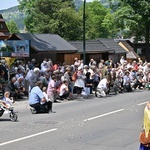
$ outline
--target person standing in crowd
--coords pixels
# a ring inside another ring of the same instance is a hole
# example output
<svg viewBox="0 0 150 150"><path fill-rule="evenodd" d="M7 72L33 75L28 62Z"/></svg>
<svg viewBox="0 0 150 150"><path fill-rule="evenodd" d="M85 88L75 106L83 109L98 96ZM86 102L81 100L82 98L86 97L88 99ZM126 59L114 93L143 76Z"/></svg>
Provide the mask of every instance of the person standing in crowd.
<svg viewBox="0 0 150 150"><path fill-rule="evenodd" d="M67 67L66 70L66 72L64 74L64 80L67 80L68 82L68 87L69 91L70 95L69 93L71 100L73 97L73 89L74 85L72 84L71 73L71 67Z"/></svg>
<svg viewBox="0 0 150 150"><path fill-rule="evenodd" d="M8 80L8 71L6 67L6 63L5 60L1 60L0 66L0 70L3 70L5 72L4 77L7 82Z"/></svg>
<svg viewBox="0 0 150 150"><path fill-rule="evenodd" d="M36 60L33 58L30 63L29 66L33 68L37 67L36 66Z"/></svg>
<svg viewBox="0 0 150 150"><path fill-rule="evenodd" d="M150 100L145 107L144 112L144 117L143 121L144 119L143 126L143 130L145 133L145 138L149 138L148 137L150 130ZM150 144L148 145L145 144L145 145L141 143L140 142L140 146L139 150L150 150Z"/></svg>
<svg viewBox="0 0 150 150"><path fill-rule="evenodd" d="M102 78L101 70L99 69L96 70L98 71L95 71L92 77L93 81L93 91L95 91L96 93L97 87L99 83Z"/></svg>
<svg viewBox="0 0 150 150"><path fill-rule="evenodd" d="M75 57L74 62L74 66L78 66L77 67L80 65L77 57L76 59Z"/></svg>
<svg viewBox="0 0 150 150"><path fill-rule="evenodd" d="M52 108L52 104L51 102L46 100L46 98L45 98L43 93L41 89L43 85L41 85L43 84L39 81L35 83L35 85L31 90L29 94L29 104L31 107L31 112L32 114L41 113L48 113L50 112Z"/></svg>
<svg viewBox="0 0 150 150"><path fill-rule="evenodd" d="M20 67L19 69L18 67L17 72L15 76L17 80L19 77L23 77L24 74L23 73Z"/></svg>
<svg viewBox="0 0 150 150"><path fill-rule="evenodd" d="M91 57L89 64L89 66L90 68L93 64L95 66L96 65L96 61L92 58Z"/></svg>
<svg viewBox="0 0 150 150"><path fill-rule="evenodd" d="M45 73L49 71L51 69L48 68L47 61L43 61L43 63L41 65L41 72L45 72Z"/></svg>
<svg viewBox="0 0 150 150"><path fill-rule="evenodd" d="M84 89L85 85L85 81L86 77L83 73L83 71L82 67L78 67L77 76L77 78L74 85L75 91L79 97L80 95L81 97L82 90Z"/></svg>
<svg viewBox="0 0 150 150"><path fill-rule="evenodd" d="M2 90L2 94L4 94L5 89L6 85L8 82L9 81L6 81L4 76L5 72L2 70L0 70L0 89Z"/></svg>
<svg viewBox="0 0 150 150"><path fill-rule="evenodd" d="M43 87L47 87L48 86L48 82L46 78L46 74L48 73L44 72L41 72L40 70L40 77L39 78L42 83L43 83Z"/></svg>
<svg viewBox="0 0 150 150"><path fill-rule="evenodd" d="M108 74L108 64L104 63L104 64L101 70L102 75L102 79L105 78Z"/></svg>
<svg viewBox="0 0 150 150"><path fill-rule="evenodd" d="M104 66L104 62L106 62L102 59L101 59L98 65L98 69L102 69Z"/></svg>
<svg viewBox="0 0 150 150"><path fill-rule="evenodd" d="M89 88L89 91L91 91L87 94L92 94L93 86L93 79L90 78L91 74L92 73L88 72L86 74L85 84L85 88Z"/></svg>
<svg viewBox="0 0 150 150"><path fill-rule="evenodd" d="M129 71L126 71L124 77L123 76L123 81L124 91L128 92L132 92L131 83L131 81L129 75L130 74Z"/></svg>
<svg viewBox="0 0 150 150"><path fill-rule="evenodd" d="M30 78L29 91L34 87L38 80L39 81L40 80L39 71L40 71L39 68L34 68L33 72Z"/></svg>
<svg viewBox="0 0 150 150"><path fill-rule="evenodd" d="M29 65L28 69L26 73L25 79L24 80L24 84L26 91L29 91L30 77L31 77L33 73L33 69L32 66Z"/></svg>
<svg viewBox="0 0 150 150"><path fill-rule="evenodd" d="M120 60L120 64L123 65L125 61L124 56L121 56Z"/></svg>
<svg viewBox="0 0 150 150"><path fill-rule="evenodd" d="M47 62L48 67L51 72L53 69L53 63L51 59L49 58Z"/></svg>
<svg viewBox="0 0 150 150"><path fill-rule="evenodd" d="M48 85L47 90L48 99L52 102L55 102L56 100L57 93L56 82L56 76L54 75L52 75L51 79Z"/></svg>

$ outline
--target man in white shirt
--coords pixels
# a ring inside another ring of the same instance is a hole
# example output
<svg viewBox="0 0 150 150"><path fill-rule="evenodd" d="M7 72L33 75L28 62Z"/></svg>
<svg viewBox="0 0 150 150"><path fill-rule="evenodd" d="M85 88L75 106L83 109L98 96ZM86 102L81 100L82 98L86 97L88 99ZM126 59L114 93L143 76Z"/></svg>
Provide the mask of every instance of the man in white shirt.
<svg viewBox="0 0 150 150"><path fill-rule="evenodd" d="M100 97L98 96L102 97L106 97L106 93L109 89L108 90L108 85L109 81L107 77L103 79L99 82L99 83L97 87L97 88L96 96Z"/></svg>

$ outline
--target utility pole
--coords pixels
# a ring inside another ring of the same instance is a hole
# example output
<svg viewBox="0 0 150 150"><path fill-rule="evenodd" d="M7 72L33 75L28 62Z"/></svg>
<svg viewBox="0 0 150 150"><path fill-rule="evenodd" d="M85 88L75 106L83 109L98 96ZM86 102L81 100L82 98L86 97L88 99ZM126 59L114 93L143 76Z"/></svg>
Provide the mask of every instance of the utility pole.
<svg viewBox="0 0 150 150"><path fill-rule="evenodd" d="M85 26L86 18L86 14L85 16L86 13L85 12L86 0L84 0L83 9L83 63L86 64L86 55L85 57L86 53L86 40L85 33L86 31L85 32L86 28L86 24Z"/></svg>

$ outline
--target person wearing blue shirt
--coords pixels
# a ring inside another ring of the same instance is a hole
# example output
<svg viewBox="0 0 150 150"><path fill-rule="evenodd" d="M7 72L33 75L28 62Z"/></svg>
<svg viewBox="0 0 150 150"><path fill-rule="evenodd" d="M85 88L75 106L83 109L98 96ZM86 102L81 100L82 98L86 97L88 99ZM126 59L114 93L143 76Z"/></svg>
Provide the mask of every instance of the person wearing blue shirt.
<svg viewBox="0 0 150 150"><path fill-rule="evenodd" d="M46 98L45 98L41 89L42 88L42 84L39 80L36 84L31 90L29 94L29 104L31 107L31 113L35 114L36 113L47 113L52 112L52 104L48 101L46 101Z"/></svg>

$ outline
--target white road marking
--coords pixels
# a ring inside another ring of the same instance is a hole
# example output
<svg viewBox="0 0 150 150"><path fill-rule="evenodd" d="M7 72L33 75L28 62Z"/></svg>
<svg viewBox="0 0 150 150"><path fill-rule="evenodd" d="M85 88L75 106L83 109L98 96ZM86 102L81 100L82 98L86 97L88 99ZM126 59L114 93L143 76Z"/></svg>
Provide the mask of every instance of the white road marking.
<svg viewBox="0 0 150 150"><path fill-rule="evenodd" d="M141 106L139 105L143 105L147 104L147 102L143 102L143 103L136 104L138 105Z"/></svg>
<svg viewBox="0 0 150 150"><path fill-rule="evenodd" d="M48 133L54 131L59 130L55 128L50 130L49 130L37 133L38 134L34 134L20 138L9 141L2 143L0 143L0 147L1 146L9 144L23 140L31 138L37 136Z"/></svg>
<svg viewBox="0 0 150 150"><path fill-rule="evenodd" d="M84 121L88 121L92 120L106 116L112 114L119 112L124 110L125 109L121 109L117 110L110 112L97 116L87 119L83 120Z"/></svg>

